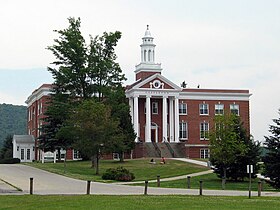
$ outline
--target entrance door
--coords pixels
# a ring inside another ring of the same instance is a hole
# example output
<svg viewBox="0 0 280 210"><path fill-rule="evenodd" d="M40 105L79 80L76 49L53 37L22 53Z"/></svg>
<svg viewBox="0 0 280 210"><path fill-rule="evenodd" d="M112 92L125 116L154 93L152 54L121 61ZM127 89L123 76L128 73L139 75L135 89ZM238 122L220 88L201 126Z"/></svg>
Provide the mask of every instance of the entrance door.
<svg viewBox="0 0 280 210"><path fill-rule="evenodd" d="M158 142L158 127L156 123L152 122L151 125L151 141L154 142Z"/></svg>
<svg viewBox="0 0 280 210"><path fill-rule="evenodd" d="M156 142L156 129L151 129L151 140L152 142Z"/></svg>
<svg viewBox="0 0 280 210"><path fill-rule="evenodd" d="M31 149L29 148L21 148L20 151L20 158L21 162L31 162Z"/></svg>

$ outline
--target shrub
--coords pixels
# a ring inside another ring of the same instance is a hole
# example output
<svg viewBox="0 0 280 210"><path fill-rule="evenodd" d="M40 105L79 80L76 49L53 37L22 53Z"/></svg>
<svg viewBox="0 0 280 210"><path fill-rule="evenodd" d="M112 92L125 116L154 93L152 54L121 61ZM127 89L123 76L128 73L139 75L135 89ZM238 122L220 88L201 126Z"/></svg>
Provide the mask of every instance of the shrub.
<svg viewBox="0 0 280 210"><path fill-rule="evenodd" d="M0 164L11 164L20 163L20 159L18 158L11 158L7 159L2 159L0 160Z"/></svg>
<svg viewBox="0 0 280 210"><path fill-rule="evenodd" d="M130 171L122 167L117 167L119 168L111 168L107 169L105 173L102 175L102 179L106 180L110 180L125 181L131 181L136 178L135 177L133 173L129 172Z"/></svg>

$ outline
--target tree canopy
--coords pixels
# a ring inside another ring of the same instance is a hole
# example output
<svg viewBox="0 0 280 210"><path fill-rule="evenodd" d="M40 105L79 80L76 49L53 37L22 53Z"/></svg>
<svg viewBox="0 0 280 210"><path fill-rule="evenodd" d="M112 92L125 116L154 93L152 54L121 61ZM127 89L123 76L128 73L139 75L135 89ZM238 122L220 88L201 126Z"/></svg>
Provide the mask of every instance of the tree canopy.
<svg viewBox="0 0 280 210"><path fill-rule="evenodd" d="M7 136L16 134L19 135L26 135L27 133L27 107L25 106L21 106L9 104L0 104L0 148L2 147Z"/></svg>
<svg viewBox="0 0 280 210"><path fill-rule="evenodd" d="M43 146L55 149L64 145L70 145L85 155L92 158L98 165L100 144L103 145L101 149L107 152L117 152L121 154L125 151L132 149L134 146L134 133L129 112L129 108L122 85L125 78L118 63L116 61L117 57L115 53L115 48L119 39L121 38L121 32L118 31L109 33L105 32L100 36L90 37L90 43L87 44L80 30L81 23L80 18L68 18L69 24L68 28L54 31L59 34L59 38L54 40L55 44L46 48L53 52L56 59L53 63L53 67L47 67L54 79L54 93L52 97L54 101L50 103L47 113L48 117L44 120L42 140Z"/></svg>
<svg viewBox="0 0 280 210"><path fill-rule="evenodd" d="M269 131L271 134L270 136L266 136L264 145L265 145L268 151L263 159L264 161L265 169L264 174L269 177L272 182L270 184L274 187L278 189L280 189L280 166L279 162L280 158L280 117L277 119L273 119L274 125L270 125L269 127ZM280 114L280 108L279 110L279 116Z"/></svg>
<svg viewBox="0 0 280 210"><path fill-rule="evenodd" d="M210 135L210 159L211 163L215 166L215 173L217 173L219 177L230 178L237 180L238 179L242 179L247 176L246 171L246 166L250 164L254 165L255 170L253 171L256 172L257 170L257 163L259 159L259 143L255 143L250 137L247 133L241 121L239 116L238 116L232 114L230 115L217 116L214 121L215 123L215 127Z"/></svg>

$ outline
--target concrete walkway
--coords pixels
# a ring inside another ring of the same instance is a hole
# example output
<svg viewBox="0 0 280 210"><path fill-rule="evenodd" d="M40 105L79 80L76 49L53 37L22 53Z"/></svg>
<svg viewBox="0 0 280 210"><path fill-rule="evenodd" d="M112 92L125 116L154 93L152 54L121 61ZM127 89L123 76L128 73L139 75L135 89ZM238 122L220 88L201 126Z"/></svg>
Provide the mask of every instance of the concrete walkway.
<svg viewBox="0 0 280 210"><path fill-rule="evenodd" d="M159 180L162 182L169 181L179 180L182 179L186 179L188 175L189 176L191 177L203 175L211 173L213 173L213 170L206 170L208 171L204 171L190 174L186 175L179 176L167 178L163 178ZM133 182L121 182L111 183L113 184L122 185L139 184L144 183L144 181L137 181ZM157 182L157 180L149 180L149 183L153 183Z"/></svg>
<svg viewBox="0 0 280 210"><path fill-rule="evenodd" d="M47 172L42 170L31 167L25 165L17 164L10 165L4 164L0 164L0 179L4 180L9 183L22 189L23 191L17 194L29 194L29 181L30 177L34 177L34 194L48 195L49 194L86 194L86 181L82 181ZM144 193L144 187L138 186L132 186L109 184L93 182L91 184L91 194L116 195L139 195ZM160 188L148 187L148 194L153 195L173 195L177 194L184 195L199 195L199 189L182 189ZM212 190L203 190L203 195L235 196L248 196L248 192L244 191ZM280 192L263 192L261 196L280 196ZM257 192L252 192L252 196L257 196ZM2 195L9 194L4 192L3 191Z"/></svg>
<svg viewBox="0 0 280 210"><path fill-rule="evenodd" d="M181 161L195 164L203 166L208 167L208 163L203 161L195 160L187 158L171 158L169 159L177 160Z"/></svg>

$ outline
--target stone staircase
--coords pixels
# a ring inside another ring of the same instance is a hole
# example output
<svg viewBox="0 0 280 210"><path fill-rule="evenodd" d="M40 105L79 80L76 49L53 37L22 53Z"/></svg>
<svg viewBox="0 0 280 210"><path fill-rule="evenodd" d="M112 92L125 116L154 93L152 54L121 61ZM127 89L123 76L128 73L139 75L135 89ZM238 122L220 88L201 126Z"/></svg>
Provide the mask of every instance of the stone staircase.
<svg viewBox="0 0 280 210"><path fill-rule="evenodd" d="M145 152L145 157L155 157L178 158L184 158L186 157L185 148L185 144L183 143L174 143L164 142L162 143L145 143L143 144Z"/></svg>

